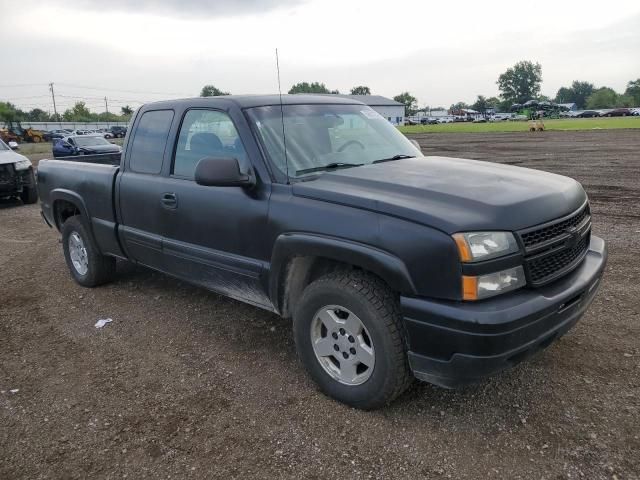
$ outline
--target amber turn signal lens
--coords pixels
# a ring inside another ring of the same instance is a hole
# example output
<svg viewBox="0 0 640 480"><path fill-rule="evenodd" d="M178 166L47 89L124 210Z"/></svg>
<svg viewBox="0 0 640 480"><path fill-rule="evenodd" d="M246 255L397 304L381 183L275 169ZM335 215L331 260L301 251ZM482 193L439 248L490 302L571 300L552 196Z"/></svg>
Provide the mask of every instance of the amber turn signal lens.
<svg viewBox="0 0 640 480"><path fill-rule="evenodd" d="M470 262L473 258L467 242L463 233L458 233L453 235L454 240L457 246L459 252L460 260L463 262Z"/></svg>
<svg viewBox="0 0 640 480"><path fill-rule="evenodd" d="M468 276L462 275L463 296L463 300L478 300L478 277L472 276Z"/></svg>

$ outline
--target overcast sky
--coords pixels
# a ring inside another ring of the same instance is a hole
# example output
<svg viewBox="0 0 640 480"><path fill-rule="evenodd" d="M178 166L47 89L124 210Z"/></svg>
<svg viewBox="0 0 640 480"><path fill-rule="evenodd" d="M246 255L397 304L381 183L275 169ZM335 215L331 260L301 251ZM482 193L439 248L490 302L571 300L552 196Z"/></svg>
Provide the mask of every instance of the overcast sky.
<svg viewBox="0 0 640 480"><path fill-rule="evenodd" d="M102 97L107 96L114 111L122 105L180 96L196 96L206 82L233 93L277 93L274 48L279 48L283 92L299 81L319 81L346 94L353 85L367 84L374 93L391 97L405 90L417 96L420 106L447 106L458 101L474 102L476 95L497 96L497 76L519 60L539 61L543 69L542 93L553 97L558 88L578 78L623 91L627 82L640 76L640 0L582 1L538 0L534 2L496 1L306 0L165 0L141 2L89 0L29 2L28 8L19 0L0 0L0 44L3 48L0 81L0 100L9 100L28 109L37 106L52 108L46 83L55 82L60 111L82 98L94 111L104 111Z"/></svg>

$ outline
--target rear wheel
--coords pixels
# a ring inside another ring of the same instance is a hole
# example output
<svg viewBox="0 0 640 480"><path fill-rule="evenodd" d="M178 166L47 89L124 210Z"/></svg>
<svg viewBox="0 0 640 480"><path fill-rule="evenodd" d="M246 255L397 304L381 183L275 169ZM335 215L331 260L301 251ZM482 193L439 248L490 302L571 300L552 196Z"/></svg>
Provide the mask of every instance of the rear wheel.
<svg viewBox="0 0 640 480"><path fill-rule="evenodd" d="M298 355L309 374L325 394L354 407L365 409L374 409L388 404L406 390L413 378L408 365L402 321L397 298L380 279L362 272L354 271L338 271L321 277L306 288L294 314L294 333Z"/></svg>
<svg viewBox="0 0 640 480"><path fill-rule="evenodd" d="M69 270L76 282L85 287L94 287L109 282L114 278L116 261L113 257L103 256L99 251L88 229L80 217L76 215L66 220L62 228L62 240L65 258Z"/></svg>

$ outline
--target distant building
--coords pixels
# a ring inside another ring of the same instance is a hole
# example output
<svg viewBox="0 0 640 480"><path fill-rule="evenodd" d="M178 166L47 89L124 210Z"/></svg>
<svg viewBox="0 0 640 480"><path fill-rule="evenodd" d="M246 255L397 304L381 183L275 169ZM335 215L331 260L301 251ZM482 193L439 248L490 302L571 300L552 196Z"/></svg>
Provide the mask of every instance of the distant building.
<svg viewBox="0 0 640 480"><path fill-rule="evenodd" d="M404 125L405 119L405 106L404 104L382 96L376 95L351 95L335 94L336 96L359 101L370 107L394 125Z"/></svg>
<svg viewBox="0 0 640 480"><path fill-rule="evenodd" d="M449 116L449 114L448 110L444 109L430 109L432 110L428 110L428 117L438 118L439 117L444 117Z"/></svg>

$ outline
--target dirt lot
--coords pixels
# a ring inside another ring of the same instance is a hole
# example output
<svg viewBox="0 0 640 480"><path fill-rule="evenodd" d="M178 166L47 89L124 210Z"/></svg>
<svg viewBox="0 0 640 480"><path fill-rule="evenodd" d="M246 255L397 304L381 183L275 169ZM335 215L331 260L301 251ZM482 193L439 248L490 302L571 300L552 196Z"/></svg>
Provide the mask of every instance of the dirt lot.
<svg viewBox="0 0 640 480"><path fill-rule="evenodd" d="M57 234L42 223L37 206L27 207L4 202L0 213L0 478L349 478L640 478L640 197L640 131L617 131L431 135L416 136L427 153L507 162L573 176L583 183L591 197L595 231L609 242L610 260L604 284L593 306L576 328L534 359L483 384L454 392L421 383L385 410L367 413L347 408L319 394L296 361L289 323L273 315L145 270L122 265L117 283L89 291L72 282L65 266ZM96 320L109 317L114 321L102 329L93 328Z"/></svg>

